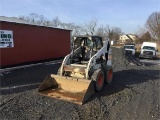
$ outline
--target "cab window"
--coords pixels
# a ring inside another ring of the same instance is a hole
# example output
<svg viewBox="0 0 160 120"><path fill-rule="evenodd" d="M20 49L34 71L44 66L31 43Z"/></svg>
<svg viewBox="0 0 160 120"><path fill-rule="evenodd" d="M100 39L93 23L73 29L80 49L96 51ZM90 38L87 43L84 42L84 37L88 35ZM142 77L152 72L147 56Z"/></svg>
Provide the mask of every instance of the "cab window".
<svg viewBox="0 0 160 120"><path fill-rule="evenodd" d="M101 49L103 47L102 40L99 38L95 38L94 41L94 49L96 47L97 50Z"/></svg>

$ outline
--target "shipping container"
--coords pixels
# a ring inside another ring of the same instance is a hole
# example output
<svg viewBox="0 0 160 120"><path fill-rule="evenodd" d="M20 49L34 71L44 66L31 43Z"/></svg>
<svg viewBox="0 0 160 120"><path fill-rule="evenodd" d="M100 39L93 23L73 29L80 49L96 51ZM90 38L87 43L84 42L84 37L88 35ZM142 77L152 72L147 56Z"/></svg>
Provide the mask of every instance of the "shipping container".
<svg viewBox="0 0 160 120"><path fill-rule="evenodd" d="M8 30L13 32L13 40L14 46L10 48L0 48L0 65L1 67L29 62L44 60L54 58L58 58L66 56L68 54L69 54L71 46L71 30L68 30L50 27L40 26L31 24L27 24L12 22L4 21L0 21L0 29L3 30Z"/></svg>

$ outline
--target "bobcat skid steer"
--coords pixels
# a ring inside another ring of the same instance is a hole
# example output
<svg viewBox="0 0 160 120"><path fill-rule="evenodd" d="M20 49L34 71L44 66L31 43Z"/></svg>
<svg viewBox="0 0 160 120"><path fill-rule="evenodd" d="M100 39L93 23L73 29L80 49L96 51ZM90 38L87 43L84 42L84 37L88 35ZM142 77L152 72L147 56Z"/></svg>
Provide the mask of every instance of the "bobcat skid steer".
<svg viewBox="0 0 160 120"><path fill-rule="evenodd" d="M68 101L78 104L82 104L87 101L91 96L97 92L101 91L105 83L111 83L113 75L112 64L112 60L110 44L108 39L104 42L102 41L102 37L96 36L75 36L74 35L73 40L72 52L65 57L58 71L57 75L52 74L47 76L38 89L38 92L42 95L50 97Z"/></svg>

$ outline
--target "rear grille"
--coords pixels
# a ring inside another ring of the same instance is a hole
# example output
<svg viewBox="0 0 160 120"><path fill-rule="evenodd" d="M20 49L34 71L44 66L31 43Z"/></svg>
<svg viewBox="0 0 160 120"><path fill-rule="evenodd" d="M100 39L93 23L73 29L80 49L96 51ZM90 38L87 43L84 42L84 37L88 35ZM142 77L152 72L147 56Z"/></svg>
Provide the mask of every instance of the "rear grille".
<svg viewBox="0 0 160 120"><path fill-rule="evenodd" d="M144 55L153 55L153 52L151 51L144 51Z"/></svg>

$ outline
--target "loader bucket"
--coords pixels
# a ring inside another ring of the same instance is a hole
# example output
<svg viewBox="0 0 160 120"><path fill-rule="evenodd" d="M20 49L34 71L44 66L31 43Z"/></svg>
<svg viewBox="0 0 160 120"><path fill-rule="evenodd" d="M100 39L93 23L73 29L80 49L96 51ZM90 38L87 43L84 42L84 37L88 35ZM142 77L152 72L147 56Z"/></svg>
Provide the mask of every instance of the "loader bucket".
<svg viewBox="0 0 160 120"><path fill-rule="evenodd" d="M93 81L84 79L75 79L70 77L66 77L57 75L50 74L52 75L47 76L40 86L39 85L38 92L42 95L67 101L72 102L77 104L81 104L81 105L89 99L95 92L94 88Z"/></svg>

